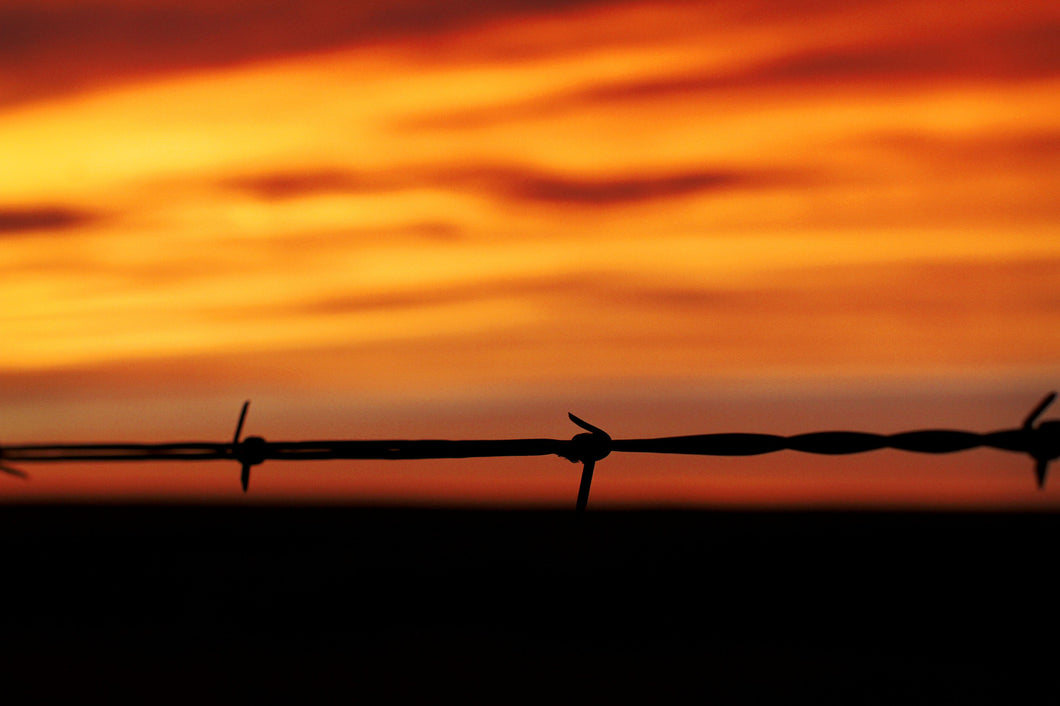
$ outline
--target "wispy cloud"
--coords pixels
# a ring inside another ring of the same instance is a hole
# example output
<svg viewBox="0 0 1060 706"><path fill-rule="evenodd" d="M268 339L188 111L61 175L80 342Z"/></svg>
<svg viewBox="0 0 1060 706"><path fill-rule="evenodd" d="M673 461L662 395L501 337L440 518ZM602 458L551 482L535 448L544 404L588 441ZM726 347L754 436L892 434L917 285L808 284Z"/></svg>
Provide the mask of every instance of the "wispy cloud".
<svg viewBox="0 0 1060 706"><path fill-rule="evenodd" d="M195 70L388 41L413 40L505 18L510 19L554 12L562 9L600 3L589 0L501 0L497 2L417 0L399 0L387 2L320 0L294 3L274 0L238 0L220 3L198 0L155 0L131 3L120 0L94 0L82 4L49 0L13 0L0 5L0 73L6 85L0 96L0 104L174 72Z"/></svg>
<svg viewBox="0 0 1060 706"><path fill-rule="evenodd" d="M1051 331L1060 325L1060 299L1052 286L1060 260L1052 256L1001 261L947 261L795 268L734 285L669 283L603 270L572 276L499 277L472 282L288 302L207 308L175 325L226 332L226 346L195 344L175 354L165 348L146 356L121 355L74 361L57 369L0 369L0 396L15 400L45 394L102 394L111 389L157 390L180 378L182 388L210 392L255 384L254 380L333 391L392 390L414 383L430 390L458 381L470 387L531 380L655 378L737 373L752 365L757 376L819 368L842 369L854 358L866 370L912 369L997 371L1016 362L1031 369L1047 368L1055 358ZM465 326L466 312L502 310L504 302L520 302L513 311L533 314L511 325L491 315L479 326ZM258 345L263 329L277 333L268 345ZM419 321L433 321L436 329L425 330ZM371 335L361 335L366 326L380 329Z"/></svg>
<svg viewBox="0 0 1060 706"><path fill-rule="evenodd" d="M373 173L360 173L335 169L312 171L271 173L227 179L222 186L246 191L262 199L271 200L336 193L367 193L426 188L478 194L505 201L581 206L611 206L741 189L774 187L797 180L793 174L768 175L750 170L742 171L726 169L653 173L632 171L605 176L583 176L510 165L480 165L482 166L416 167Z"/></svg>
<svg viewBox="0 0 1060 706"><path fill-rule="evenodd" d="M611 80L539 96L526 101L433 115L423 115L400 124L408 130L434 127L472 129L503 122L544 118L593 107L632 102L672 101L695 96L736 97L761 92L804 91L807 99L815 92L858 89L891 92L934 83L990 84L1041 79L1060 76L1060 53L1054 49L1060 42L1060 18L1016 17L1000 25L975 26L957 31L926 32L911 39L896 35L866 43L843 44L839 38L809 48L760 59L736 66L713 66L644 78Z"/></svg>
<svg viewBox="0 0 1060 706"><path fill-rule="evenodd" d="M26 206L22 207L0 207L0 238L13 237L42 232L64 232L98 220L98 215L87 211L61 206Z"/></svg>
<svg viewBox="0 0 1060 706"><path fill-rule="evenodd" d="M859 144L890 151L907 159L914 159L923 164L933 164L944 167L963 168L974 162L981 170L1002 170L1019 166L1030 168L1052 169L1060 155L1060 129L1032 129L1025 131L999 131L995 134L964 136L907 132L888 132L861 136L856 140Z"/></svg>
<svg viewBox="0 0 1060 706"><path fill-rule="evenodd" d="M264 200L277 200L331 193L359 193L407 188L411 183L408 179L390 174L376 174L358 173L348 170L333 168L312 170L273 172L240 176L223 180L219 186L247 192Z"/></svg>
<svg viewBox="0 0 1060 706"><path fill-rule="evenodd" d="M633 203L729 190L761 184L766 180L761 176L722 170L710 170L653 175L649 174L623 174L608 178L582 178L524 170L488 169L458 171L451 176L458 183L512 200L588 206L603 206Z"/></svg>

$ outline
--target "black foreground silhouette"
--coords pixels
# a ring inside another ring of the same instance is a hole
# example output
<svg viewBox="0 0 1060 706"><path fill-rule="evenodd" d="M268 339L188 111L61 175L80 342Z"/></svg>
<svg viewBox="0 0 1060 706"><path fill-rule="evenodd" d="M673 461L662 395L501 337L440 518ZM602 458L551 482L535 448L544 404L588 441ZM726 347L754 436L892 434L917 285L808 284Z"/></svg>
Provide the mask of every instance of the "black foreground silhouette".
<svg viewBox="0 0 1060 706"><path fill-rule="evenodd" d="M241 483L244 491L248 490L251 468L268 460L438 459L556 455L583 466L576 507L579 513L586 508L595 464L613 452L655 453L730 456L757 455L783 450L829 455L852 454L886 448L923 453L941 454L986 447L1028 454L1034 461L1038 488L1045 486L1049 463L1060 457L1060 420L1037 421L1058 395L1055 391L1043 397L1018 428L982 433L951 430L918 430L887 435L845 431L826 431L787 436L752 433L724 433L642 439L614 440L603 430L569 413L570 420L586 431L566 440L534 438L499 440L339 440L270 442L259 436L241 437L250 401L243 404L232 443L211 443L34 445L0 447L0 470L25 478L27 474L1 461L30 462L116 461L188 461L235 460L241 464Z"/></svg>
<svg viewBox="0 0 1060 706"><path fill-rule="evenodd" d="M580 518L565 510L218 504L107 505L7 505L0 507L0 547L6 579L0 584L4 694L9 703L312 703L657 704L661 703L970 704L1055 703L1056 650L1048 640L1060 631L1052 558L1060 531L1060 513L1028 512L638 510L599 509Z"/></svg>

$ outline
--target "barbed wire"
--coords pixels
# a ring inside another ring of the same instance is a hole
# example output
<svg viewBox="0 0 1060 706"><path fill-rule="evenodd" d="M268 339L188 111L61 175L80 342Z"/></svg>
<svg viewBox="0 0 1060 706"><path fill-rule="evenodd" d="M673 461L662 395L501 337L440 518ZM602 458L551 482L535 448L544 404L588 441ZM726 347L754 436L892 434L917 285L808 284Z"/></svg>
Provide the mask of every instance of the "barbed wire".
<svg viewBox="0 0 1060 706"><path fill-rule="evenodd" d="M567 440L540 438L485 440L338 440L270 442L259 436L241 437L250 402L244 402L231 443L187 442L155 444L79 444L13 445L0 447L0 471L26 479L26 473L8 464L48 462L206 461L233 460L241 465L241 484L245 493L249 486L251 468L269 461L318 460L412 460L555 455L583 465L576 507L579 513L586 508L595 464L613 452L721 456L749 456L789 450L826 455L843 455L885 449L934 454L943 454L984 447L1026 454L1032 458L1038 488L1045 486L1049 463L1060 458L1060 420L1037 421L1058 395L1054 391L1043 398L1017 428L982 433L939 429L919 430L890 434L844 431L813 432L788 436L754 433L722 433L654 438L614 440L607 432L569 413L570 420L585 431Z"/></svg>

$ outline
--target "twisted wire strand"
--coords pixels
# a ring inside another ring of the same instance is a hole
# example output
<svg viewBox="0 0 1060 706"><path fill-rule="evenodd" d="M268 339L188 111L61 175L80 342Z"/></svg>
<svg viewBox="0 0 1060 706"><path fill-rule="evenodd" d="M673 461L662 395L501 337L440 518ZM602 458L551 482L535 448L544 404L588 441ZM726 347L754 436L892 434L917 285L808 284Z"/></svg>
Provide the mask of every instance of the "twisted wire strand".
<svg viewBox="0 0 1060 706"><path fill-rule="evenodd" d="M615 440L612 446L612 451L650 453L669 453L728 456L758 455L785 450L791 450L824 455L840 455L860 453L887 448L913 452L937 454L961 451L979 447L988 447L1012 451L1031 453L1034 439L1024 429L982 433L948 430L918 430L887 435L874 433L839 431L814 432L788 436L748 433L713 434L652 439Z"/></svg>
<svg viewBox="0 0 1060 706"><path fill-rule="evenodd" d="M985 447L1031 454L1034 445L1032 435L1022 428L983 433L948 430L920 430L891 434L839 431L814 432L788 436L752 433L725 433L643 439L611 440L609 451L620 452L734 456L758 455L788 450L824 455L855 454L887 448L919 453L940 454ZM558 455L567 458L576 455L573 440L541 439L497 440L339 440L262 442L260 452L266 460L414 460ZM160 444L64 444L7 446L3 448L3 459L15 462L147 461L157 460L202 461L239 458L240 443L179 442Z"/></svg>

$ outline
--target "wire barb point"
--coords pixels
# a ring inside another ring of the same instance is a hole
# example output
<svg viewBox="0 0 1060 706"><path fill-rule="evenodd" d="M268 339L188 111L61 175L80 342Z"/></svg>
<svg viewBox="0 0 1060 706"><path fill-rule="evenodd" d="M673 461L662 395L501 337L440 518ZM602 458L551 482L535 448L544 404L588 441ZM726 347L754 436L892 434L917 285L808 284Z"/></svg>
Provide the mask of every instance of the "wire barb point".
<svg viewBox="0 0 1060 706"><path fill-rule="evenodd" d="M29 475L25 472L7 465L0 464L0 471L9 475L25 480L29 478Z"/></svg>
<svg viewBox="0 0 1060 706"><path fill-rule="evenodd" d="M1057 392L1053 391L1044 397L1025 419L1021 428L1022 432L1029 437L1026 447L1027 453L1031 456L1035 463L1034 471L1038 489L1044 489L1046 484L1048 471L1050 463L1060 458L1060 421L1054 420L1048 420L1037 422L1039 418L1057 397Z"/></svg>
<svg viewBox="0 0 1060 706"><path fill-rule="evenodd" d="M1028 429L1032 429L1036 421L1041 415L1055 400L1058 393L1054 391L1045 396L1024 420L1021 428Z"/></svg>
<svg viewBox="0 0 1060 706"><path fill-rule="evenodd" d="M0 446L0 472L16 477L20 478L24 480L29 478L28 474L14 467L6 465L3 461L5 457L3 448Z"/></svg>

